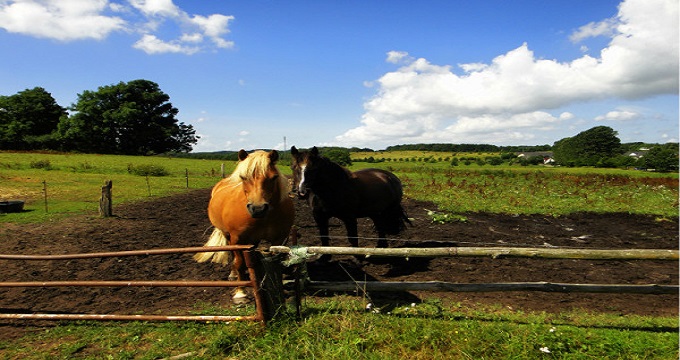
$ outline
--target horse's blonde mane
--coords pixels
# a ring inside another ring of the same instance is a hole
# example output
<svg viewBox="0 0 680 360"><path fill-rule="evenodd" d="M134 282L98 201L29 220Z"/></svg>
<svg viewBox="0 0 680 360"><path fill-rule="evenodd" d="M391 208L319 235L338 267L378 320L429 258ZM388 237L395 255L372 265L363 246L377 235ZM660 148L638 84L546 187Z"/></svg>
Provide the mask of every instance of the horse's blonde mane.
<svg viewBox="0 0 680 360"><path fill-rule="evenodd" d="M240 184L244 179L246 181L266 176L271 161L270 157L270 153L262 150L258 150L251 153L243 160L239 161L236 167L230 176L226 180L230 183L236 185ZM278 180L281 196L283 198L287 196L288 188L287 190L288 183L286 178L280 172L276 166L271 166L279 175Z"/></svg>
<svg viewBox="0 0 680 360"><path fill-rule="evenodd" d="M248 180L261 177L266 174L270 162L269 153L261 150L251 153L243 160L238 162L235 169L229 177L229 180L233 182L239 182L243 179Z"/></svg>

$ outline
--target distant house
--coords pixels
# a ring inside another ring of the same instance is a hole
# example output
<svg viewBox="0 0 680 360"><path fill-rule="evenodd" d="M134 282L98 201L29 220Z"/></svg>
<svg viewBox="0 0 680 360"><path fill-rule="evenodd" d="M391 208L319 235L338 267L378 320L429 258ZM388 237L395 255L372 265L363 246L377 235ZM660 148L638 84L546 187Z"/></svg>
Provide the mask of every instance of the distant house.
<svg viewBox="0 0 680 360"><path fill-rule="evenodd" d="M554 163L555 162L553 158L553 152L521 152L523 153L518 153L517 157L519 158L523 158L528 159L535 157L542 157L543 159L543 164L546 165L550 165Z"/></svg>
<svg viewBox="0 0 680 360"><path fill-rule="evenodd" d="M637 159L643 158L649 151L649 149L647 148L641 148L637 150L639 151L630 152L625 154L627 156Z"/></svg>

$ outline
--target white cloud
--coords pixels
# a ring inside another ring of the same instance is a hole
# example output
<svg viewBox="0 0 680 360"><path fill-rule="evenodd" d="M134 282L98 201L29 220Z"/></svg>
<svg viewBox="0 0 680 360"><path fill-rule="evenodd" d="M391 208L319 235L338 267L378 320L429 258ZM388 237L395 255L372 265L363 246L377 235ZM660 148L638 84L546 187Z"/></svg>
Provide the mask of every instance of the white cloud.
<svg viewBox="0 0 680 360"><path fill-rule="evenodd" d="M141 50L149 54L172 53L179 53L191 55L199 51L199 47L186 46L181 42L165 42L150 34L145 34L142 38L133 45L133 47Z"/></svg>
<svg viewBox="0 0 680 360"><path fill-rule="evenodd" d="M615 33L616 25L616 19L608 19L598 22L592 22L588 24L581 27L569 37L572 42L577 43L587 38L593 37L606 36L610 36Z"/></svg>
<svg viewBox="0 0 680 360"><path fill-rule="evenodd" d="M230 33L229 24L235 17L221 14L201 15L190 15L174 4L173 0L127 0L127 4L122 2L110 2L106 0L0 0L0 27L8 32L63 41L73 41L87 39L102 40L115 31L141 34L141 38L133 44L134 48L142 50L149 54L170 53L193 54L211 47L228 49L233 48L234 43L223 38ZM166 22L173 24L180 30L181 34L171 39L163 39L163 35L158 32L160 25Z"/></svg>
<svg viewBox="0 0 680 360"><path fill-rule="evenodd" d="M135 8L141 11L144 15L149 16L176 17L179 16L182 12L173 2L172 0L128 0L131 5Z"/></svg>
<svg viewBox="0 0 680 360"><path fill-rule="evenodd" d="M246 136L250 134L250 132L245 130L243 130L239 132L239 136Z"/></svg>
<svg viewBox="0 0 680 360"><path fill-rule="evenodd" d="M0 2L0 27L11 33L18 33L43 38L50 38L62 41L70 41L88 39L100 40L106 37L112 32L124 30L127 23L121 18L104 14L109 8L106 0L18 0Z"/></svg>
<svg viewBox="0 0 680 360"><path fill-rule="evenodd" d="M409 59L408 53L407 52L399 51L390 51L387 53L387 57L386 62L392 63L396 64L406 60Z"/></svg>
<svg viewBox="0 0 680 360"><path fill-rule="evenodd" d="M584 26L572 35L573 40L608 34L610 41L597 57L586 55L568 62L542 59L536 56L526 43L493 59L490 63L458 64L465 73L460 76L451 71L451 66L432 64L424 58L414 59L404 52L392 51L388 53L387 62L404 64L395 71L387 73L374 82L377 88L376 95L364 103L365 110L360 125L335 138L342 145L364 145L371 142L390 143L434 139L469 142L474 137L486 143L508 143L508 138L529 139L552 128L558 123L575 119L572 113L562 113L556 117L545 111L585 101L613 98L639 99L662 94L678 94L678 3L674 0L627 0L620 5L616 18Z"/></svg>
<svg viewBox="0 0 680 360"><path fill-rule="evenodd" d="M633 111L625 110L620 111L611 111L603 115L595 117L595 121L624 121L637 119L641 117L641 114Z"/></svg>

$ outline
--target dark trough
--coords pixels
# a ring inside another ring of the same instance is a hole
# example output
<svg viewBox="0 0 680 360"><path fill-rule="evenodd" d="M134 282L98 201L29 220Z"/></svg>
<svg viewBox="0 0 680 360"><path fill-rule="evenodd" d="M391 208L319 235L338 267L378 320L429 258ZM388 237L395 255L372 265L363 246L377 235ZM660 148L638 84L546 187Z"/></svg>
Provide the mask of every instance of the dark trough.
<svg viewBox="0 0 680 360"><path fill-rule="evenodd" d="M0 201L0 213L5 213L22 212L24 207L24 201L16 200L12 200L14 201Z"/></svg>

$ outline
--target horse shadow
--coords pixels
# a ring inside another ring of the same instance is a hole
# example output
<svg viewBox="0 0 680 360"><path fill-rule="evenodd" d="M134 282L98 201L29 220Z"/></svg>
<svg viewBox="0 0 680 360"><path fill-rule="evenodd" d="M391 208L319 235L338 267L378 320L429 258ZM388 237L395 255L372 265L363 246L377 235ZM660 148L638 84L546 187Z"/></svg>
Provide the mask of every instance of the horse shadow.
<svg viewBox="0 0 680 360"><path fill-rule="evenodd" d="M361 282L380 281L378 279L364 271L362 262L353 257L343 257L345 258L335 259L328 261L315 261L307 263L307 272L310 280L315 281L344 282L351 281ZM371 304L371 308L383 311L391 311L391 309L408 304L421 302L421 299L415 295L407 291L373 291L369 292L362 288L358 283L356 287L353 291L342 291L320 290L315 291L312 295L319 297L331 297L339 295L359 296L366 299L367 302Z"/></svg>

